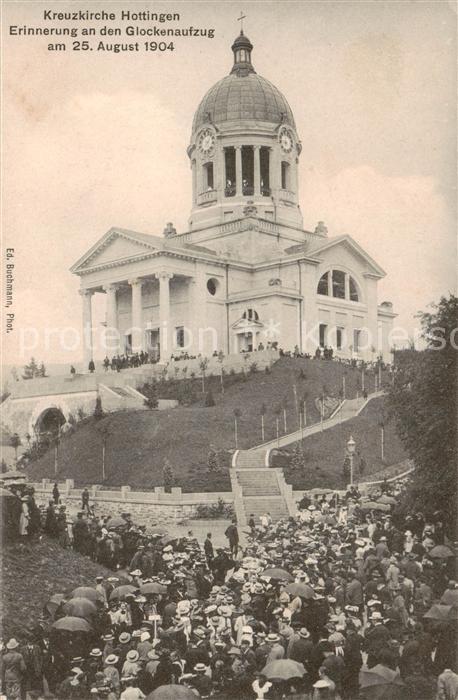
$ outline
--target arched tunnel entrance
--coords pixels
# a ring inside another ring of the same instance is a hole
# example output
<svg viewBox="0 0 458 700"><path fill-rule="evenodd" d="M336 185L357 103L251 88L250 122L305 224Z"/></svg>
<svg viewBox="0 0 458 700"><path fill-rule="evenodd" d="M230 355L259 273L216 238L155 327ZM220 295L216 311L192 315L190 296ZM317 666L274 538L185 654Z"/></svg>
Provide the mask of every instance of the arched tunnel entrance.
<svg viewBox="0 0 458 700"><path fill-rule="evenodd" d="M60 408L52 407L43 411L38 418L34 427L36 436L39 443L50 442L59 436L61 427L66 423L66 419Z"/></svg>

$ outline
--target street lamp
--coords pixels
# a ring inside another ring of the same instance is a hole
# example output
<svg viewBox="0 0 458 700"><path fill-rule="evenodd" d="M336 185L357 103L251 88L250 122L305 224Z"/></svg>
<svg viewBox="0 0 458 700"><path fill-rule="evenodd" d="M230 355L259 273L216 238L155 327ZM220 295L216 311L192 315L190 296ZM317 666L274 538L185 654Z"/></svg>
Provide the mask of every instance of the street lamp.
<svg viewBox="0 0 458 700"><path fill-rule="evenodd" d="M353 483L353 463L354 455L356 444L352 436L351 435L347 443L347 452L349 456L350 462L350 484L352 487Z"/></svg>

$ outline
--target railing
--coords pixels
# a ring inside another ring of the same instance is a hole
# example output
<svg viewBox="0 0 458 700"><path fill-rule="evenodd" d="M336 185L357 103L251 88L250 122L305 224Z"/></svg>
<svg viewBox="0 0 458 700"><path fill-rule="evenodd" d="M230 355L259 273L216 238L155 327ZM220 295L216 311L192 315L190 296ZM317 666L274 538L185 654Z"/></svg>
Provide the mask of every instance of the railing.
<svg viewBox="0 0 458 700"><path fill-rule="evenodd" d="M245 196L253 196L254 194L254 187L250 185L244 185L242 188L242 194Z"/></svg>
<svg viewBox="0 0 458 700"><path fill-rule="evenodd" d="M259 229L259 230L271 233L277 234L279 233L279 229L278 225L272 222L260 219L258 223Z"/></svg>
<svg viewBox="0 0 458 700"><path fill-rule="evenodd" d="M213 190L208 190L198 195L198 205L207 204L213 202L217 200L217 193L215 189L211 189Z"/></svg>
<svg viewBox="0 0 458 700"><path fill-rule="evenodd" d="M268 187L262 187L261 190L261 195L264 196L268 197L271 196L271 189Z"/></svg>
<svg viewBox="0 0 458 700"><path fill-rule="evenodd" d="M231 197L235 196L236 192L236 187L234 186L229 186L225 188L225 197Z"/></svg>

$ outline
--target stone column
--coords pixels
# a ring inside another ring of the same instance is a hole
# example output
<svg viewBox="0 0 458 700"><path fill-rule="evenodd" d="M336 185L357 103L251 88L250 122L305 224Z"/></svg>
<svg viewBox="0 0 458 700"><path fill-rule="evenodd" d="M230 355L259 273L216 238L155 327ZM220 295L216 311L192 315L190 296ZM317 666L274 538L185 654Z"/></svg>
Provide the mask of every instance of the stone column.
<svg viewBox="0 0 458 700"><path fill-rule="evenodd" d="M302 274L302 286L304 313L302 327L303 338L302 343L302 348L304 352L308 352L313 355L319 343L319 326L317 296L317 267L314 265L301 260Z"/></svg>
<svg viewBox="0 0 458 700"><path fill-rule="evenodd" d="M260 146L253 146L254 168L254 197L261 194L260 178Z"/></svg>
<svg viewBox="0 0 458 700"><path fill-rule="evenodd" d="M348 273L345 273L345 298L346 300L350 300L350 277Z"/></svg>
<svg viewBox="0 0 458 700"><path fill-rule="evenodd" d="M78 291L82 298L83 306L82 314L83 334L82 340L83 348L83 356L84 370L87 371L89 363L93 358L93 343L92 320L92 296L94 292L88 289L83 289Z"/></svg>
<svg viewBox="0 0 458 700"><path fill-rule="evenodd" d="M363 342L368 346L363 352L367 359L371 361L373 354L371 348L375 347L375 355L376 357L379 351L378 332L378 301L377 288L378 278L368 273L365 275L366 281L366 293L367 315L367 330L366 334L363 334Z"/></svg>
<svg viewBox="0 0 458 700"><path fill-rule="evenodd" d="M242 195L242 146L235 146L236 172L236 196Z"/></svg>
<svg viewBox="0 0 458 700"><path fill-rule="evenodd" d="M116 296L119 285L114 283L104 286L104 290L107 294L106 317L106 353L109 355L115 355L119 353L119 349L120 341L118 325L117 295Z"/></svg>
<svg viewBox="0 0 458 700"><path fill-rule="evenodd" d="M168 360L172 352L172 333L170 307L170 280L173 276L172 272L162 271L157 274L159 281L159 311L160 333L160 361Z"/></svg>
<svg viewBox="0 0 458 700"><path fill-rule="evenodd" d="M132 309L131 322L132 344L132 349L133 353L142 351L144 343L143 340L144 332L142 314L142 291L143 279L133 279L129 281L132 291Z"/></svg>

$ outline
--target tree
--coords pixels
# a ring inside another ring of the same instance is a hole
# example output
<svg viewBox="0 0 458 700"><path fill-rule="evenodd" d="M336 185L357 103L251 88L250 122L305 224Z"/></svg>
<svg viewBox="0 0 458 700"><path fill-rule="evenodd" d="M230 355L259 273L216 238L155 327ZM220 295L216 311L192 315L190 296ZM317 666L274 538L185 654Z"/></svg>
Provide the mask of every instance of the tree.
<svg viewBox="0 0 458 700"><path fill-rule="evenodd" d="M144 401L144 405L150 409L156 409L158 406L158 401L156 383L152 383L145 385L142 389L142 393L146 393L146 397Z"/></svg>
<svg viewBox="0 0 458 700"><path fill-rule="evenodd" d="M285 394L281 402L281 407L283 412L284 432L286 435L287 431L287 423L286 410L288 406L288 400Z"/></svg>
<svg viewBox="0 0 458 700"><path fill-rule="evenodd" d="M111 436L111 432L109 422L105 421L98 425L97 429L101 437L102 451L102 481L105 481L106 477L106 449L108 440Z"/></svg>
<svg viewBox="0 0 458 700"><path fill-rule="evenodd" d="M224 358L224 354L222 350L220 350L218 354L218 363L219 361L221 367L220 374L221 389L221 393L224 393L224 377L225 371L223 365Z"/></svg>
<svg viewBox="0 0 458 700"><path fill-rule="evenodd" d="M6 473L8 470L8 466L4 458L1 459L0 468L0 473Z"/></svg>
<svg viewBox="0 0 458 700"><path fill-rule="evenodd" d="M207 407L211 407L215 406L215 402L211 389L207 392L207 393L205 397L205 406Z"/></svg>
<svg viewBox="0 0 458 700"><path fill-rule="evenodd" d="M21 440L18 434L16 433L15 433L11 436L10 440L10 444L13 448L15 452L15 463L17 466L18 458L18 449L21 444Z"/></svg>
<svg viewBox="0 0 458 700"><path fill-rule="evenodd" d="M420 510L428 517L440 510L445 528L451 538L456 539L456 508L457 490L456 467L458 458L457 441L457 389L458 363L457 340L458 296L442 297L431 311L419 314L423 331L422 335L427 344L426 350L397 350L394 378L388 394L388 407L394 418L398 433L415 465L415 471L401 502L399 512L411 514Z"/></svg>
<svg viewBox="0 0 458 700"><path fill-rule="evenodd" d="M47 377L45 365L42 361L38 370L38 376L43 377Z"/></svg>
<svg viewBox="0 0 458 700"><path fill-rule="evenodd" d="M274 413L276 417L276 429L277 447L279 444L279 424L280 416L282 411L282 407L281 404L277 404L274 408Z"/></svg>
<svg viewBox="0 0 458 700"><path fill-rule="evenodd" d="M233 412L234 418L235 438L235 446L237 450L238 448L238 419L241 417L242 413L240 409L239 408L235 408Z"/></svg>
<svg viewBox="0 0 458 700"><path fill-rule="evenodd" d="M379 411L378 418L378 424L380 428L381 434L381 459L383 463L385 459L385 427L387 420L386 414L383 408Z"/></svg>
<svg viewBox="0 0 458 700"><path fill-rule="evenodd" d="M260 410L261 420L261 432L262 442L266 441L265 440L265 416L267 412L267 408L265 403L262 403Z"/></svg>
<svg viewBox="0 0 458 700"><path fill-rule="evenodd" d="M218 454L213 445L210 445L210 447L207 458L207 465L209 472L215 472L219 470L219 463Z"/></svg>
<svg viewBox="0 0 458 700"><path fill-rule="evenodd" d="M201 371L202 379L202 393L205 393L205 380L206 372L209 362L208 358L203 358L199 363L199 367Z"/></svg>
<svg viewBox="0 0 458 700"><path fill-rule="evenodd" d="M163 484L167 491L173 486L175 477L174 478L174 473L173 468L169 460L165 458L163 466Z"/></svg>
<svg viewBox="0 0 458 700"><path fill-rule="evenodd" d="M100 396L99 394L96 398L95 408L94 409L93 416L98 420L99 420L105 416L102 405L102 401Z"/></svg>
<svg viewBox="0 0 458 700"><path fill-rule="evenodd" d="M28 365L25 365L24 368L23 379L31 379L36 377L39 376L39 369L34 357L32 357Z"/></svg>

